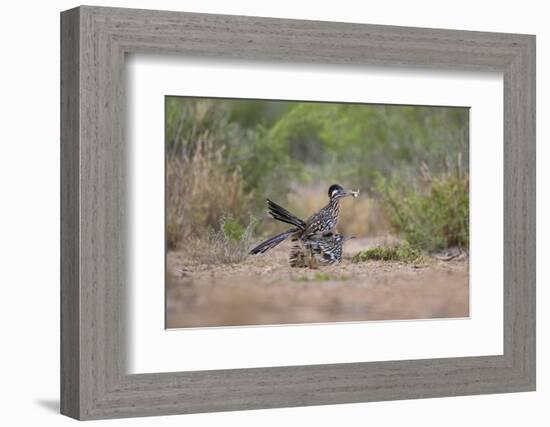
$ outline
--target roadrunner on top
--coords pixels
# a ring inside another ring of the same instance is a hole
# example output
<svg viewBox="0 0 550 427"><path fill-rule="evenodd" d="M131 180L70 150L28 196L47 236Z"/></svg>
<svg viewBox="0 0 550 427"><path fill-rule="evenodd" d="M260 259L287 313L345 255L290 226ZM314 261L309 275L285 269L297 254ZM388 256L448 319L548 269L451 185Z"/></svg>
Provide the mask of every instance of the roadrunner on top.
<svg viewBox="0 0 550 427"><path fill-rule="evenodd" d="M299 240L306 241L317 236L331 232L336 228L338 221L341 199L348 196L357 197L360 191L347 191L339 185L335 184L330 186L328 191L329 203L317 212L304 221L297 217L281 206L268 199L267 200L269 214L276 220L290 224L293 228L268 239L255 247L249 253L254 254L264 253L273 248L285 240L290 237L294 241Z"/></svg>

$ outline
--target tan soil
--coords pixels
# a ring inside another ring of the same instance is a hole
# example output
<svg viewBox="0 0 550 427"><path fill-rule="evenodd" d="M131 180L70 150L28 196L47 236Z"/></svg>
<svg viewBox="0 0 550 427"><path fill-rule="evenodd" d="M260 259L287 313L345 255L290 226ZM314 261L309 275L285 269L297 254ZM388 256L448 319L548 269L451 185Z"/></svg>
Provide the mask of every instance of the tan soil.
<svg viewBox="0 0 550 427"><path fill-rule="evenodd" d="M445 262L433 259L422 265L406 264L398 262L373 261L359 264L350 263L351 256L361 250L381 243L375 239L357 239L346 244L344 261L339 265L322 267L318 270L289 268L287 259L290 244L286 242L264 255L250 256L242 263L231 265L198 265L190 261L183 252L169 252L167 259L167 285L166 290L167 328L272 324L317 323L341 321L392 320L438 318L469 317L469 284L468 261L464 258Z"/></svg>

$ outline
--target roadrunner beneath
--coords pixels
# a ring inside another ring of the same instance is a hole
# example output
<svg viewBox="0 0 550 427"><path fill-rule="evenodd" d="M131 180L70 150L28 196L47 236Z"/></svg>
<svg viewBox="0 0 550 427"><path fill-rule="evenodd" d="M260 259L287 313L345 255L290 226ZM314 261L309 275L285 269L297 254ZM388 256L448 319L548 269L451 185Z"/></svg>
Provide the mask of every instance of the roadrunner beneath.
<svg viewBox="0 0 550 427"><path fill-rule="evenodd" d="M293 227L282 233L270 238L253 248L249 254L255 254L264 253L278 245L289 237L294 241L300 240L306 241L315 235L320 235L324 233L331 232L335 229L338 222L341 199L348 196L357 197L360 191L346 191L340 185L334 184L328 189L329 203L317 212L304 221L299 218L271 200L267 199L268 211L272 218L285 223L292 225Z"/></svg>
<svg viewBox="0 0 550 427"><path fill-rule="evenodd" d="M311 236L306 240L297 242L292 248L290 253L289 260L291 267L304 267L315 268L320 265L324 265L338 263L342 261L343 246L344 242L354 237L346 236L331 232L319 234Z"/></svg>

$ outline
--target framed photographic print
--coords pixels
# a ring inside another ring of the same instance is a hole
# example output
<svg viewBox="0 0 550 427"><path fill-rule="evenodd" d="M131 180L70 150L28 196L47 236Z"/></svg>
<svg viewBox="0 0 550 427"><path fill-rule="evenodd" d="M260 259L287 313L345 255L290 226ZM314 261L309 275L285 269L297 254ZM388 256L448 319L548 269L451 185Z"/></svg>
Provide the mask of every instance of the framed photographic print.
<svg viewBox="0 0 550 427"><path fill-rule="evenodd" d="M61 14L61 261L61 412L76 419L98 419L535 390L535 37L523 35L124 9L83 6Z"/></svg>

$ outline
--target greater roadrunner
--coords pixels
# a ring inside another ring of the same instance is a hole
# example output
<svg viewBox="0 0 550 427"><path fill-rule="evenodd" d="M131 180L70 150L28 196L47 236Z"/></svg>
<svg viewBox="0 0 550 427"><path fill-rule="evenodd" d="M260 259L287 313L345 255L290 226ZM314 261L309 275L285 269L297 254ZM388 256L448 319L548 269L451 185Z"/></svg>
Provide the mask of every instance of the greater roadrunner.
<svg viewBox="0 0 550 427"><path fill-rule="evenodd" d="M328 191L329 203L316 213L310 216L305 222L284 208L267 198L268 210L269 214L276 220L295 226L286 231L268 239L255 247L249 253L254 254L264 253L273 248L291 236L293 241L300 240L306 241L310 237L314 235L329 232L334 230L338 221L341 199L348 196L358 197L359 191L346 191L339 185L335 184L330 186Z"/></svg>
<svg viewBox="0 0 550 427"><path fill-rule="evenodd" d="M289 260L291 267L304 267L315 268L321 265L340 263L342 259L343 245L345 241L354 238L354 236L346 236L331 232L316 234L309 237L305 240L297 242L292 248L290 253Z"/></svg>

